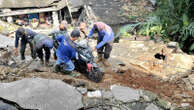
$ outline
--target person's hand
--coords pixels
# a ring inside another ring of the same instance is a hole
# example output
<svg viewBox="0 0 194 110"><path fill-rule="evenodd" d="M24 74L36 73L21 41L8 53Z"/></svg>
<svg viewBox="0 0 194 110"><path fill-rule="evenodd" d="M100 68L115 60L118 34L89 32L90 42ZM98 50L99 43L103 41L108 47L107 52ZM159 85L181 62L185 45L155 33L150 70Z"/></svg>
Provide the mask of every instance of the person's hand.
<svg viewBox="0 0 194 110"><path fill-rule="evenodd" d="M18 48L15 48L14 51L14 55L17 56L18 54Z"/></svg>
<svg viewBox="0 0 194 110"><path fill-rule="evenodd" d="M95 45L92 49L92 51L95 51L96 50L96 46Z"/></svg>

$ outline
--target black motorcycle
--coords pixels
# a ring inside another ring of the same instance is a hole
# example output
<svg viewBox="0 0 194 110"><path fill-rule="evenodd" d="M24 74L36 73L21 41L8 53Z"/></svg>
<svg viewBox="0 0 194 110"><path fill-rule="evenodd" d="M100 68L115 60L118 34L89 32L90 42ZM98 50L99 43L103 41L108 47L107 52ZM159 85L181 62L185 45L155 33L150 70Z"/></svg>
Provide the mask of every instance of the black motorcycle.
<svg viewBox="0 0 194 110"><path fill-rule="evenodd" d="M95 82L100 82L102 78L103 75L98 66L94 60L94 55L93 57L92 51L88 43L88 38L86 38L80 41L81 42L76 43L76 50L78 54L78 59L74 60L75 67L75 71L76 70L81 73L87 76L89 80L91 80Z"/></svg>

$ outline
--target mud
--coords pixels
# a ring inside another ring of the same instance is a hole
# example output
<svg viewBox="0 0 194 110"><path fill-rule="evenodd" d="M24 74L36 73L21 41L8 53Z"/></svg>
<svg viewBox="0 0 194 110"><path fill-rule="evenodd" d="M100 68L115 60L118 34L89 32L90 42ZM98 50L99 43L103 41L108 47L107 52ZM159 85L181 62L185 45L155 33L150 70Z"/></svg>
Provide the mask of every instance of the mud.
<svg viewBox="0 0 194 110"><path fill-rule="evenodd" d="M118 70L117 72L113 72L109 67L104 73L103 80L99 83L95 83L88 80L84 75L80 75L77 77L73 77L70 75L65 75L61 73L53 73L51 69L44 69L48 71L42 72L31 72L27 70L23 70L20 74L13 76L15 75L10 75L5 78L6 79L1 79L1 82L9 82L22 79L25 78L33 78L38 77L50 79L59 79L64 81L65 82L75 86L83 85L88 88L92 90L99 89L106 89L110 88L110 86L114 84L126 86L137 89L141 89L151 91L156 94L160 97L171 102L175 103L179 105L182 103L190 103L190 104L194 109L194 102L193 104L194 98L194 91L192 90L189 91L185 89L186 85L181 79L175 82L164 81L161 79L155 76L143 73L132 68L129 69L125 71L123 70ZM75 73L79 74L80 73L74 72ZM185 97L184 93L185 94L187 95Z"/></svg>

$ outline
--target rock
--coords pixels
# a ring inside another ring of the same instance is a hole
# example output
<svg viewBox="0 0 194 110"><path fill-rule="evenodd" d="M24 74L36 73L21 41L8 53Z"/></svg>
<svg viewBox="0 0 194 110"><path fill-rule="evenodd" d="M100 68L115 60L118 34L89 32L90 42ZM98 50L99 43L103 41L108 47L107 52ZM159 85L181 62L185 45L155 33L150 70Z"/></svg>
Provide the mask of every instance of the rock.
<svg viewBox="0 0 194 110"><path fill-rule="evenodd" d="M162 108L166 109L170 109L171 107L171 103L162 99L158 99L157 104L159 106Z"/></svg>
<svg viewBox="0 0 194 110"><path fill-rule="evenodd" d="M102 99L98 98L87 98L83 101L85 106L95 106L102 103Z"/></svg>
<svg viewBox="0 0 194 110"><path fill-rule="evenodd" d="M144 109L146 110L159 110L159 108L155 105L153 103L151 104Z"/></svg>
<svg viewBox="0 0 194 110"><path fill-rule="evenodd" d="M145 110L145 109L147 105L146 103L136 102L131 103L133 104L129 104L128 103L127 108L130 108L132 110Z"/></svg>
<svg viewBox="0 0 194 110"><path fill-rule="evenodd" d="M82 87L77 87L76 89L82 94L86 94L87 93L87 89Z"/></svg>
<svg viewBox="0 0 194 110"><path fill-rule="evenodd" d="M83 107L82 101L82 97L80 93L76 91L73 87L59 80L52 80L46 79L37 78L33 79L25 79L14 82L8 83L1 83L0 86L0 97L5 98L3 99L9 100L15 102L21 106L22 108L29 109L48 110L76 110L82 107Z"/></svg>
<svg viewBox="0 0 194 110"><path fill-rule="evenodd" d="M17 63L11 60L8 62L9 67L10 66L11 66L16 64Z"/></svg>
<svg viewBox="0 0 194 110"><path fill-rule="evenodd" d="M98 98L102 97L102 95L101 91L97 90L96 91L90 92L87 93L87 96L90 97L98 97Z"/></svg>
<svg viewBox="0 0 194 110"><path fill-rule="evenodd" d="M139 100L140 96L139 91L131 88L121 86L113 85L111 87L111 92L112 92L115 99L123 102L131 102Z"/></svg>
<svg viewBox="0 0 194 110"><path fill-rule="evenodd" d="M178 48L179 45L178 42L169 42L167 45L167 47L172 48Z"/></svg>
<svg viewBox="0 0 194 110"><path fill-rule="evenodd" d="M192 75L189 75L189 80L193 85L194 83L194 74L190 74Z"/></svg>
<svg viewBox="0 0 194 110"><path fill-rule="evenodd" d="M145 99L144 100L149 102L152 101L156 100L158 96L155 94L149 91L142 91L142 92L141 96Z"/></svg>
<svg viewBox="0 0 194 110"><path fill-rule="evenodd" d="M184 93L180 95L184 98L193 98L191 96L184 92Z"/></svg>
<svg viewBox="0 0 194 110"><path fill-rule="evenodd" d="M109 91L102 91L102 95L104 99L112 99L113 98L113 94Z"/></svg>
<svg viewBox="0 0 194 110"><path fill-rule="evenodd" d="M187 108L191 105L188 103L181 103L181 107L186 108Z"/></svg>
<svg viewBox="0 0 194 110"><path fill-rule="evenodd" d="M17 108L12 106L12 105L7 104L1 101L0 102L0 110L19 110Z"/></svg>
<svg viewBox="0 0 194 110"><path fill-rule="evenodd" d="M112 107L112 110L121 110L121 109L116 107ZM130 110L130 109L129 108L129 110Z"/></svg>
<svg viewBox="0 0 194 110"><path fill-rule="evenodd" d="M187 91L188 90L192 90L193 87L192 86L191 81L190 83L189 78L184 78L183 80L186 86Z"/></svg>

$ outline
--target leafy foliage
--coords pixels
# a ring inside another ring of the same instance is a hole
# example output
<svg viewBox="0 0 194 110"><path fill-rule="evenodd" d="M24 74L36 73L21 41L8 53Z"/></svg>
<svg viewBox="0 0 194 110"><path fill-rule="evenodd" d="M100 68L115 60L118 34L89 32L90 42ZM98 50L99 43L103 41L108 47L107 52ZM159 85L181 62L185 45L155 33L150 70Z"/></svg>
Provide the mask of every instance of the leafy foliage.
<svg viewBox="0 0 194 110"><path fill-rule="evenodd" d="M184 51L188 52L192 52L194 53L194 8L194 0L158 0L157 3L157 8L150 16L147 20L146 22L143 22L131 25L128 25L127 30L128 28L128 32L129 32L137 26L142 28L138 29L140 30L137 30L137 34L139 34L153 37L159 36L163 38L163 39L167 39L179 42L180 46Z"/></svg>

